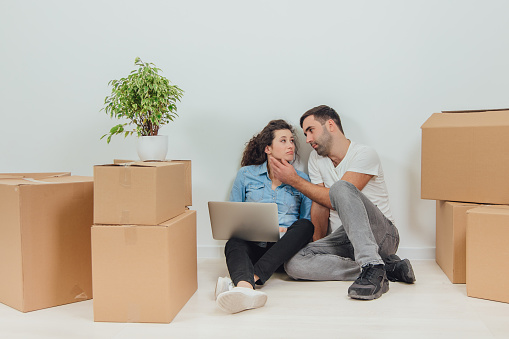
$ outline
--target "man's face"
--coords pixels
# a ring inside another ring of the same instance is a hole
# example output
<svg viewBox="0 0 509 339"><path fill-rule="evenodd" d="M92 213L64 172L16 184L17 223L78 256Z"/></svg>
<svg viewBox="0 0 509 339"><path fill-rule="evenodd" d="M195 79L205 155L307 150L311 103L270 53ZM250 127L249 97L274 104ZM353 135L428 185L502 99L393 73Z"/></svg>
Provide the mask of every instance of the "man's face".
<svg viewBox="0 0 509 339"><path fill-rule="evenodd" d="M328 156L329 152L332 145L332 136L328 130L319 121L315 120L314 116L308 116L303 122L303 130L306 137L306 142L310 144L317 152L321 156Z"/></svg>

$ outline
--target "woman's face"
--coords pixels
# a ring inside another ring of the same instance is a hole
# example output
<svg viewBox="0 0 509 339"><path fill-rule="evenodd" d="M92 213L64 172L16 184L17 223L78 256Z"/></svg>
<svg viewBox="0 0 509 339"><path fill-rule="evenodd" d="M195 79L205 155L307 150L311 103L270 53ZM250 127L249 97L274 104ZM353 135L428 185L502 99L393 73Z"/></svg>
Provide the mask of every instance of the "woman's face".
<svg viewBox="0 0 509 339"><path fill-rule="evenodd" d="M274 133L274 138L271 145L266 147L265 152L269 157L271 156L279 160L284 159L289 162L294 160L295 147L294 138L290 130L286 129L281 130L276 130Z"/></svg>

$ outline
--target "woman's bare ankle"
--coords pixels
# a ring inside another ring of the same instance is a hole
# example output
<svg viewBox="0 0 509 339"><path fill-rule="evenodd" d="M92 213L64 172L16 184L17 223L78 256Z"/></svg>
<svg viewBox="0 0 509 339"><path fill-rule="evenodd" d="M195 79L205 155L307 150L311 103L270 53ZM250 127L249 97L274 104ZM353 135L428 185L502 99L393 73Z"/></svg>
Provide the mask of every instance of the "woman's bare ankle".
<svg viewBox="0 0 509 339"><path fill-rule="evenodd" d="M237 287L243 287L245 288L254 289L252 285L248 282L246 281L240 281L237 283Z"/></svg>

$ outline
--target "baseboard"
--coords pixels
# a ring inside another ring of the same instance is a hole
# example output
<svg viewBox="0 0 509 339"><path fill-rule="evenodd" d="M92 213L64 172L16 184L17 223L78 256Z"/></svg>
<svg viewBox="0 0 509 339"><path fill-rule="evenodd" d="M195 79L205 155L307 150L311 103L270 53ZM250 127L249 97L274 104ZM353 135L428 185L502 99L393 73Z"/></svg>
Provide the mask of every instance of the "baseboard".
<svg viewBox="0 0 509 339"><path fill-rule="evenodd" d="M224 258L224 246L198 246L197 250L197 254L198 258Z"/></svg>
<svg viewBox="0 0 509 339"><path fill-rule="evenodd" d="M402 258L406 258L416 260L435 260L435 247L400 247L397 252L397 255Z"/></svg>
<svg viewBox="0 0 509 339"><path fill-rule="evenodd" d="M404 248L399 248L397 254L402 258L406 258L416 260L435 260L435 247L402 247ZM198 246L197 252L198 258L224 258L224 246Z"/></svg>

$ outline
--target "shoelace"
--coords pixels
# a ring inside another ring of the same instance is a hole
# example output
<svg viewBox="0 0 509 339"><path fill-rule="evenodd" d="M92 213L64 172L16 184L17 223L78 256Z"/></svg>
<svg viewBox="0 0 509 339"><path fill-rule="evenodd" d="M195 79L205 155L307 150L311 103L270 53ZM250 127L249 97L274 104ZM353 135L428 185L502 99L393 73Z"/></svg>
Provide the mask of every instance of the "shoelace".
<svg viewBox="0 0 509 339"><path fill-rule="evenodd" d="M376 277L375 272L376 270L373 265L370 265L364 268L363 269L359 278L361 279L359 280L365 280L370 281L371 278L375 278Z"/></svg>

